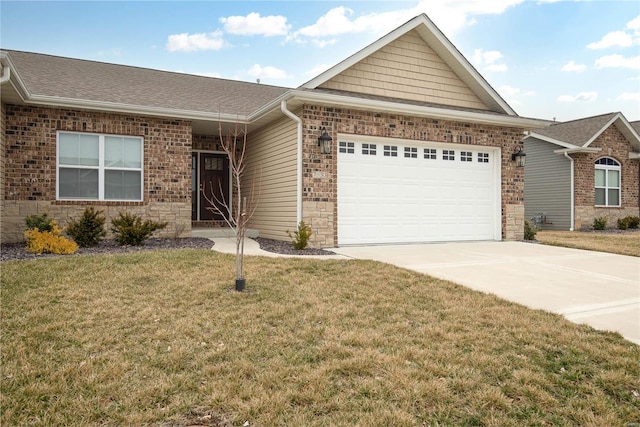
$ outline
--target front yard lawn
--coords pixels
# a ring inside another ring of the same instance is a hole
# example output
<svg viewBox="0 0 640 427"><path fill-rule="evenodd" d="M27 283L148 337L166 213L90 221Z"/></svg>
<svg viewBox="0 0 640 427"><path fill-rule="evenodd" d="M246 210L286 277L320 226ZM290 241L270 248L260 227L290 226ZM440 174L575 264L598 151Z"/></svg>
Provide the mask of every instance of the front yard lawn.
<svg viewBox="0 0 640 427"><path fill-rule="evenodd" d="M365 261L328 261L247 257L247 293L233 292L234 257L210 251L189 249L125 254L66 257L2 263L1 283L1 425L54 425L144 425L157 426L218 425L367 426L475 425L498 426L547 425L622 426L640 420L639 367L640 348L614 333L599 332L587 326L573 324L558 315L532 310L446 282L380 263Z"/></svg>
<svg viewBox="0 0 640 427"><path fill-rule="evenodd" d="M546 230L537 232L536 239L543 244L612 253L640 257L640 231L631 231L620 233L615 231L605 232L583 231L555 231Z"/></svg>

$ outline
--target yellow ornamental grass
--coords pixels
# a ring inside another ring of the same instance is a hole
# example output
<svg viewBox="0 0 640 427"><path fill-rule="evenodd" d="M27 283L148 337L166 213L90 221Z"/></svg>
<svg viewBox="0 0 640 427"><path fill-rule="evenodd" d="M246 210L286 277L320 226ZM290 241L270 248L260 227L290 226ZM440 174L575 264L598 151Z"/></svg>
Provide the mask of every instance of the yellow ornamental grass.
<svg viewBox="0 0 640 427"><path fill-rule="evenodd" d="M78 249L78 245L74 242L60 235L61 231L54 221L52 231L48 231L40 232L38 228L30 229L25 231L24 236L27 242L27 250L32 253L39 254L47 253L56 254L74 254Z"/></svg>

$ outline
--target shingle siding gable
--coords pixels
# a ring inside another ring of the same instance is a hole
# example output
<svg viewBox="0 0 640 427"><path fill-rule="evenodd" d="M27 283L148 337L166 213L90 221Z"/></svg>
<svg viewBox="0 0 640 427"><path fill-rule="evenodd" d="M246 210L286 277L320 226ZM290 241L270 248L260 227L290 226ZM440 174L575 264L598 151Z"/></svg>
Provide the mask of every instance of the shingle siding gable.
<svg viewBox="0 0 640 427"><path fill-rule="evenodd" d="M473 92L453 71L425 42L414 30L388 44L321 85L321 89L331 89L380 96L406 99L411 101L428 102L436 104L484 110L489 110Z"/></svg>

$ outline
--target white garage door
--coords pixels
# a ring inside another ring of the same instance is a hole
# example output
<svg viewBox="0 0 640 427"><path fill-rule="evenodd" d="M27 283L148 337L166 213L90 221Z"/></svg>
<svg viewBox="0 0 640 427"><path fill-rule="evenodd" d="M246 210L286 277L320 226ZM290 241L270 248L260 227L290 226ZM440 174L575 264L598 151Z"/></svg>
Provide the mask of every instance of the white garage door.
<svg viewBox="0 0 640 427"><path fill-rule="evenodd" d="M500 240L500 157L498 149L456 144L428 143L339 135L338 154L338 245L485 240Z"/></svg>

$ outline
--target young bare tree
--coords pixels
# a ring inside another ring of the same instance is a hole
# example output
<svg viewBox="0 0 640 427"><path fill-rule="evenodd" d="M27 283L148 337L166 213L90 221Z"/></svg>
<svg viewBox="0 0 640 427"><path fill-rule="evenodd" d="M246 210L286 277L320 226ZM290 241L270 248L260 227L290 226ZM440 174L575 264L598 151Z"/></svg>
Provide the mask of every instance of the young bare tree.
<svg viewBox="0 0 640 427"><path fill-rule="evenodd" d="M256 169L247 189L243 188L242 182L246 165L247 125L241 126L236 123L224 136L221 123L219 127L220 147L228 155L232 184L232 193L227 201L222 190L222 182L218 181L217 183L209 182L208 190L205 182L202 187L203 196L210 205L207 209L223 217L227 224L234 232L236 247L236 280L235 287L236 291L243 291L246 283L243 272L244 260L244 240L249 222L255 212L257 199L256 188L258 179ZM215 186L220 190L216 195Z"/></svg>

